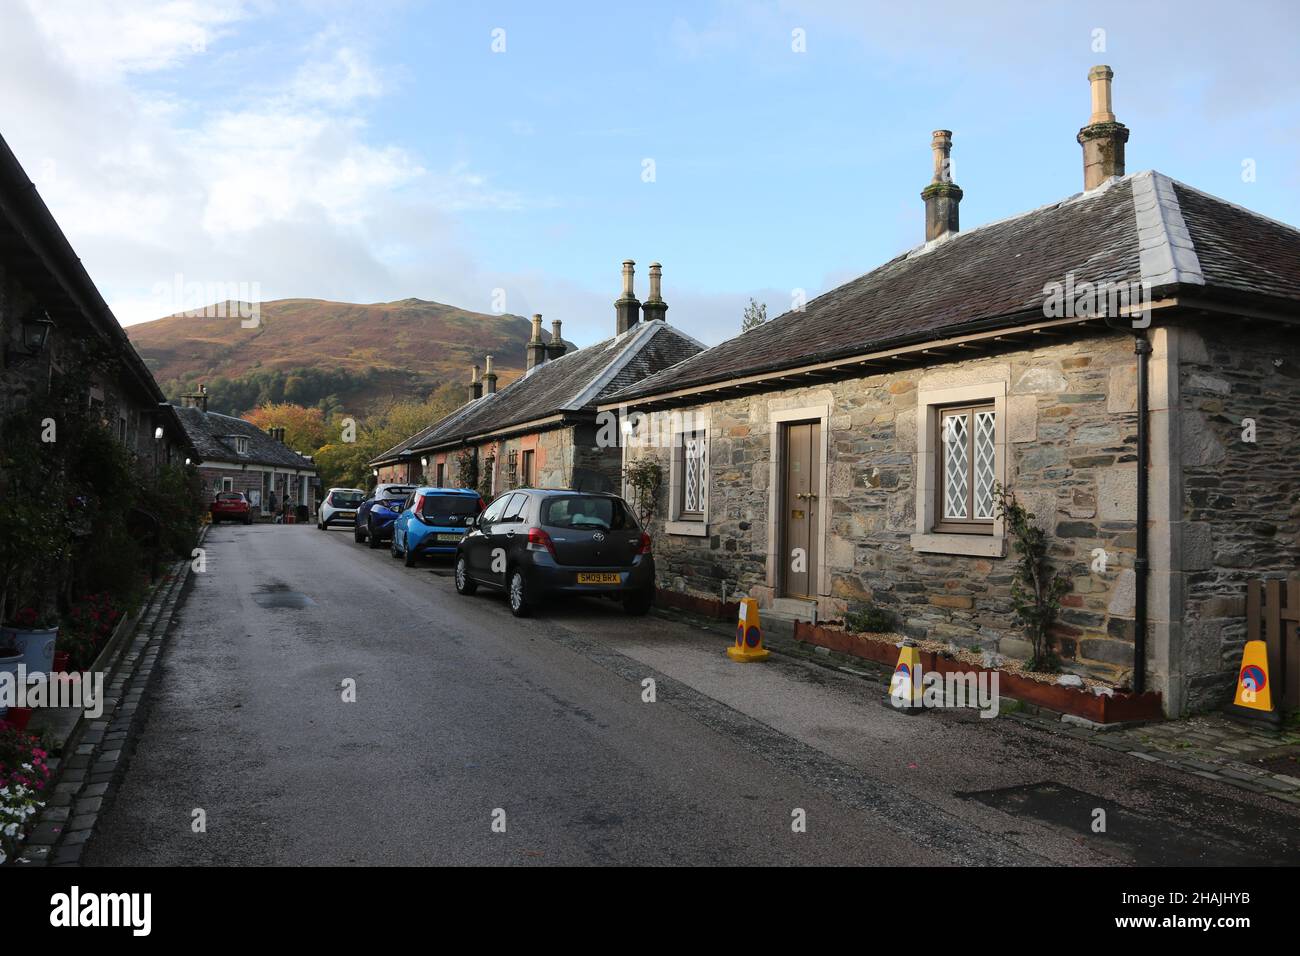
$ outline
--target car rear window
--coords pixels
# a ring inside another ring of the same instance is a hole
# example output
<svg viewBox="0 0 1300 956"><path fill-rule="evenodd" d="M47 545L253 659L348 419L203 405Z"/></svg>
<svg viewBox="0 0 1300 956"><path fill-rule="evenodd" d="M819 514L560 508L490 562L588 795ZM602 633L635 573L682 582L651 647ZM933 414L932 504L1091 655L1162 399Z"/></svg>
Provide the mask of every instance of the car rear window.
<svg viewBox="0 0 1300 956"><path fill-rule="evenodd" d="M435 521L446 521L452 518L462 518L466 516L477 514L479 510L478 501L476 497L465 495L428 495L424 498L422 513L425 517Z"/></svg>
<svg viewBox="0 0 1300 956"><path fill-rule="evenodd" d="M636 526L621 499L580 495L549 496L542 503L540 520L543 526L568 529L622 530Z"/></svg>
<svg viewBox="0 0 1300 956"><path fill-rule="evenodd" d="M229 501L242 501L243 497L242 493L232 492L221 492L216 496L218 500Z"/></svg>
<svg viewBox="0 0 1300 956"><path fill-rule="evenodd" d="M360 492L334 492L331 496L332 504L338 507L354 507L360 504L364 499L364 493Z"/></svg>

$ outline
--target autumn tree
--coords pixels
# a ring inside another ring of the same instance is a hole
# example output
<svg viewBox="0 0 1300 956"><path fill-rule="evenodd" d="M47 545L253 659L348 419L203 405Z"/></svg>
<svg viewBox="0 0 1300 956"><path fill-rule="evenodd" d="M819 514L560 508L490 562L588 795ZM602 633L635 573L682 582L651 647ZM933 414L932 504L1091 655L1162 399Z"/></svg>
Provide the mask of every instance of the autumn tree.
<svg viewBox="0 0 1300 956"><path fill-rule="evenodd" d="M265 404L244 415L244 419L264 430L274 427L285 427L285 443L290 447L305 454L311 454L333 437L320 408L311 408L289 403Z"/></svg>

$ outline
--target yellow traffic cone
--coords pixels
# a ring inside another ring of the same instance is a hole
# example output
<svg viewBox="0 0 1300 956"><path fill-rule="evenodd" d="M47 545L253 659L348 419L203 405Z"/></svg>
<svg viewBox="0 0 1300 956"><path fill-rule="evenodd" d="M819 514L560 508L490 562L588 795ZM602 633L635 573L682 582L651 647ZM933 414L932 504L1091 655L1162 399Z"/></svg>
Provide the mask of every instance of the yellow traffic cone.
<svg viewBox="0 0 1300 956"><path fill-rule="evenodd" d="M727 649L728 656L734 661L743 662L761 661L769 658L769 651L763 647L760 617L757 600L750 598L742 598L740 605L735 644Z"/></svg>
<svg viewBox="0 0 1300 956"><path fill-rule="evenodd" d="M1280 723L1280 714L1274 710L1271 699L1271 687L1269 677L1267 646L1264 640L1246 641L1243 651L1242 663L1239 673L1234 701L1229 710L1229 715Z"/></svg>
<svg viewBox="0 0 1300 956"><path fill-rule="evenodd" d="M917 645L909 639L905 639L900 645L900 655L890 682L889 703L901 712L907 714L915 714L923 711L923 671Z"/></svg>

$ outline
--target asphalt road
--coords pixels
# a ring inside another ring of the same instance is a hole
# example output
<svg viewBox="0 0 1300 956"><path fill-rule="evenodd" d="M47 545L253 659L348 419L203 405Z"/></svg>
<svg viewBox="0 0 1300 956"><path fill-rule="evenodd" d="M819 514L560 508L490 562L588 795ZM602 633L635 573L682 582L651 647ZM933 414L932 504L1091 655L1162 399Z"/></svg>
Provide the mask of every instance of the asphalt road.
<svg viewBox="0 0 1300 956"><path fill-rule="evenodd" d="M530 622L515 621L499 594L455 595L447 564L405 569L384 551L370 551L342 531L318 532L311 526L225 526L208 534L206 571L194 577L123 784L84 857L90 865L549 864L1066 864L1300 862L1300 814L1273 801L1006 720L949 711L908 719L881 705L877 685L788 657L750 666L728 662L718 636L662 618L629 619L611 602L583 601L550 606ZM1097 808L1107 811L1107 831L1093 831ZM655 702L644 701L646 679L654 682ZM799 810L807 824L802 833L791 826ZM191 826L201 808L207 832Z"/></svg>

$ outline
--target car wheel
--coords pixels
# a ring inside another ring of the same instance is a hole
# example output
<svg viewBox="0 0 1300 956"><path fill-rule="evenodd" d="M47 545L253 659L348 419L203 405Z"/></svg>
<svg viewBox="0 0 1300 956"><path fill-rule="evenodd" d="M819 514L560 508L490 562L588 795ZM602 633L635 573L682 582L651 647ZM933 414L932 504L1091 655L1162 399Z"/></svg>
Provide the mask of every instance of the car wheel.
<svg viewBox="0 0 1300 956"><path fill-rule="evenodd" d="M368 523L366 535L368 545L370 549L375 550L379 549L383 545L379 538L372 524Z"/></svg>
<svg viewBox="0 0 1300 956"><path fill-rule="evenodd" d="M354 526L354 541L357 543L361 543L365 542L366 538L365 532L358 526Z"/></svg>
<svg viewBox="0 0 1300 956"><path fill-rule="evenodd" d="M478 585L469 575L466 558L462 555L457 557L455 568L455 588L458 594L471 595L476 592Z"/></svg>
<svg viewBox="0 0 1300 956"><path fill-rule="evenodd" d="M530 616L532 612L532 604L529 597L526 581L522 572L518 569L514 569L510 572L508 584L508 599L511 612L514 616L522 618Z"/></svg>
<svg viewBox="0 0 1300 956"><path fill-rule="evenodd" d="M245 525L251 525L252 521L251 513L245 517L242 523Z"/></svg>
<svg viewBox="0 0 1300 956"><path fill-rule="evenodd" d="M639 591L631 592L624 596L622 604L626 613L632 616L643 616L647 614L653 602L653 591L647 588Z"/></svg>
<svg viewBox="0 0 1300 956"><path fill-rule="evenodd" d="M402 556L399 550L398 551L396 530L394 532L393 536L390 542L390 553L393 558L396 559Z"/></svg>
<svg viewBox="0 0 1300 956"><path fill-rule="evenodd" d="M412 568L417 566L417 558L414 549L411 548L408 540L406 548L403 554L404 564L406 568Z"/></svg>

